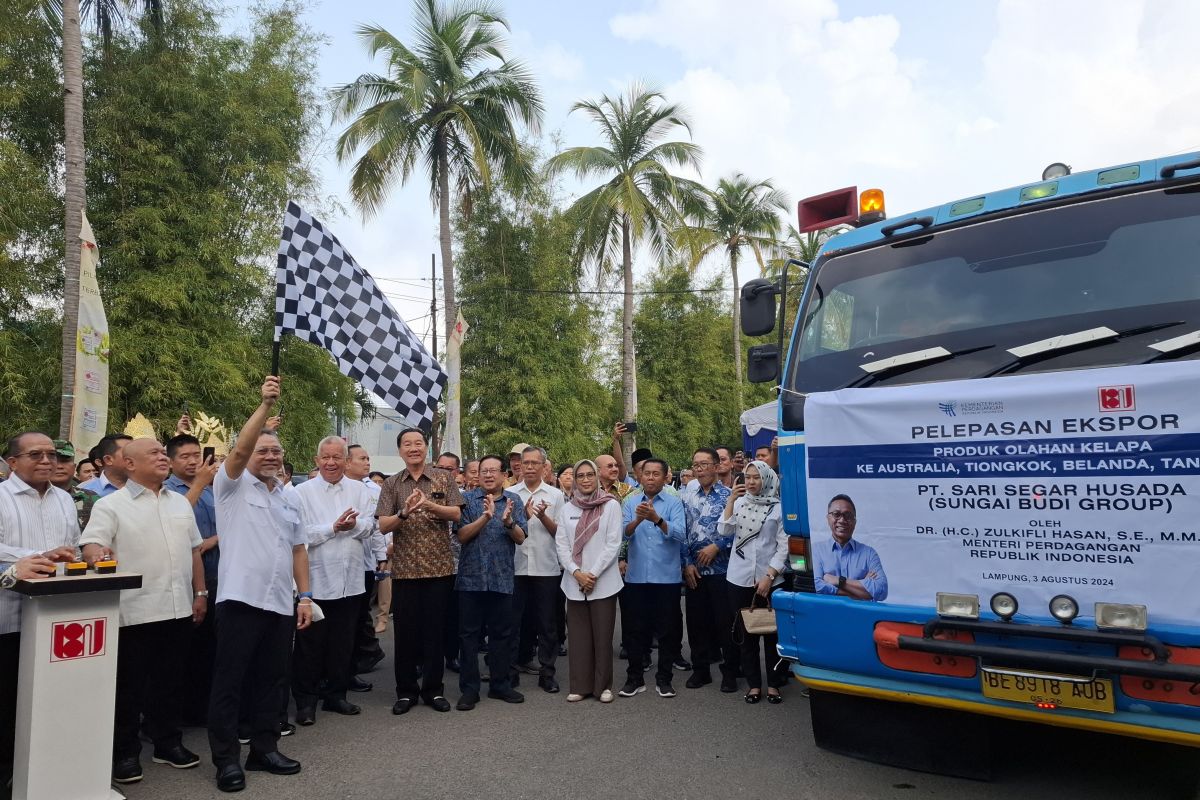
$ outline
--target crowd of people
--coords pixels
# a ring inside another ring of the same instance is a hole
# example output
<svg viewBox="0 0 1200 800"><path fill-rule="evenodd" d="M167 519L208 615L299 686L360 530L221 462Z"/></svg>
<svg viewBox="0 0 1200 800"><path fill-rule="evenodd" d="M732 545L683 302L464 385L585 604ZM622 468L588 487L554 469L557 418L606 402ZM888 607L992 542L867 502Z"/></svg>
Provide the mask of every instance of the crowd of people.
<svg viewBox="0 0 1200 800"><path fill-rule="evenodd" d="M11 437L4 455L11 475L0 483L0 587L54 573L57 562L119 560L120 570L141 573L142 587L121 594L112 779L123 784L143 779L140 736L153 741L152 762L187 769L201 760L183 745L182 726L205 725L219 789L244 789L247 769L294 775L302 765L279 752L278 739L318 723L318 712L352 716L362 711L349 697L375 688L363 678L385 658L378 637L392 627L396 716L420 706L449 713L446 672L458 673L455 709L469 712L485 699L518 705L522 677L534 677L541 692L560 693L556 661L565 656L570 664L566 700L607 702L644 693L656 646L655 693L675 697L675 671L691 671L684 686L698 690L718 679L720 692L744 691L746 703L780 703L788 672L776 656L774 637L747 634L736 609L764 605L782 582L787 554L774 446L758 449L751 460L729 447L700 447L679 474L647 449L636 450L627 475L618 422L609 452L554 469L544 447L520 442L509 453L466 460L447 452L431 462L425 432L409 427L396 438L404 469L390 476L372 470L367 449L332 435L320 441L309 478L296 485L271 413L280 396L280 380L268 376L258 404L226 458L205 457L185 415L167 442L112 433L82 462L69 444L30 430ZM0 670L17 675L21 622L19 596L0 590ZM0 684L0 769L12 770L16 680ZM627 671L619 689L612 675L618 647ZM691 663L681 653L685 623Z"/></svg>

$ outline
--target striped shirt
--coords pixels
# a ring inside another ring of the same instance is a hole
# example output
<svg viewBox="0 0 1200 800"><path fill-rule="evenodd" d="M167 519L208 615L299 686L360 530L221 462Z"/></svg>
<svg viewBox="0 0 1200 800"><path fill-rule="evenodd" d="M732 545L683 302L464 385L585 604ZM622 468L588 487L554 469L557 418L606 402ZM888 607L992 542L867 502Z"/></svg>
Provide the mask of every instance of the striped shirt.
<svg viewBox="0 0 1200 800"><path fill-rule="evenodd" d="M67 492L52 486L42 495L14 474L0 484L0 562L14 562L20 558L41 553L62 546L76 546L80 536L76 508L71 497ZM0 592L0 634L19 632L21 627L21 596L10 592Z"/></svg>

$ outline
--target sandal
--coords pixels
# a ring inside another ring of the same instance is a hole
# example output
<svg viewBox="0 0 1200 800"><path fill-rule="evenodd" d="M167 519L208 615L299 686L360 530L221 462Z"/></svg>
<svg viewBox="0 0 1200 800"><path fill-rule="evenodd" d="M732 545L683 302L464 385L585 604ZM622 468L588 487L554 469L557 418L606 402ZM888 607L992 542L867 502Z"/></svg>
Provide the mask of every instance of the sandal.
<svg viewBox="0 0 1200 800"><path fill-rule="evenodd" d="M782 696L776 691L775 693L771 693L768 690L767 701L772 704L779 704L783 702Z"/></svg>
<svg viewBox="0 0 1200 800"><path fill-rule="evenodd" d="M745 702L748 704L757 704L762 698L761 692L748 692L744 697Z"/></svg>

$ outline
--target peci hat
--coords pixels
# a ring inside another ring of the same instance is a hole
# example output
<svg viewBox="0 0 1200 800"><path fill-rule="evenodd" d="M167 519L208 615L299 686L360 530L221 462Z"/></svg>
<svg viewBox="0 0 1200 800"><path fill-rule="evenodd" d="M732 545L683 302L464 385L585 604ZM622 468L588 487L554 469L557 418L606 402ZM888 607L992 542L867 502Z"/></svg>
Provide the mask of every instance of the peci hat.
<svg viewBox="0 0 1200 800"><path fill-rule="evenodd" d="M69 459L75 461L75 450L71 442L66 440L56 439L54 443L56 454L60 457Z"/></svg>

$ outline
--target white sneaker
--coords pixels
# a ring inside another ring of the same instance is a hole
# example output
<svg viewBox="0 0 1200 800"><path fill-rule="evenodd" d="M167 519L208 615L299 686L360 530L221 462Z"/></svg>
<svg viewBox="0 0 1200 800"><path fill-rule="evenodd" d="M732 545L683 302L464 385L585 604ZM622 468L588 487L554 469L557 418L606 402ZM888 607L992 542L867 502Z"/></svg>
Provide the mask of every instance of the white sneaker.
<svg viewBox="0 0 1200 800"><path fill-rule="evenodd" d="M613 702L614 698L613 691L606 689L601 694L599 698L600 702L605 703L609 703Z"/></svg>
<svg viewBox="0 0 1200 800"><path fill-rule="evenodd" d="M584 697L582 694L572 693L567 695L567 702L573 703L581 701Z"/></svg>

